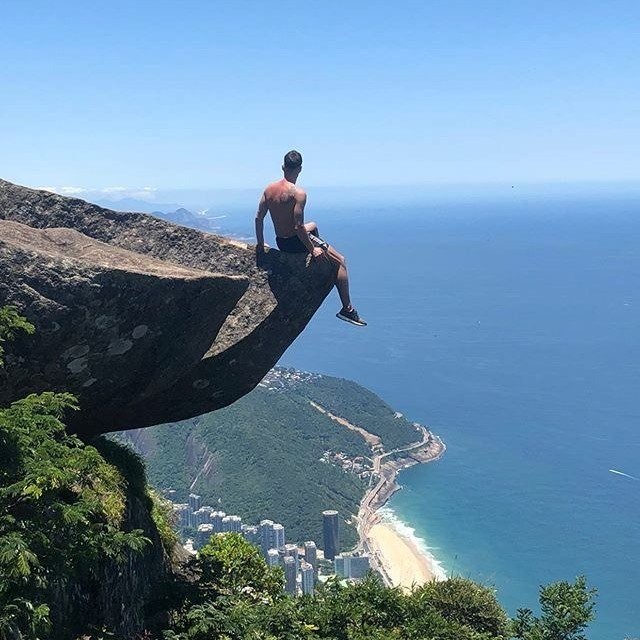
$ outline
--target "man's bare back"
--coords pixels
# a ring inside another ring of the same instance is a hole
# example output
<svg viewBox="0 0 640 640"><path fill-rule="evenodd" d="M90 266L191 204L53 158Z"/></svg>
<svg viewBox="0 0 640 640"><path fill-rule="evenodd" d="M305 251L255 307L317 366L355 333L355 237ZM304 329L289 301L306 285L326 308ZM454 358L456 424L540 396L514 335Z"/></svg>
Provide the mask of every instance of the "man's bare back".
<svg viewBox="0 0 640 640"><path fill-rule="evenodd" d="M294 184L284 178L276 182L269 184L264 191L265 202L272 219L277 237L286 238L296 235L294 214L294 210L297 203L303 206L306 201L306 193Z"/></svg>
<svg viewBox="0 0 640 640"><path fill-rule="evenodd" d="M264 219L269 212L273 223L278 247L281 251L289 253L309 253L315 261L330 261L337 265L336 285L343 307L337 314L338 318L359 326L365 326L366 322L360 318L350 301L348 276L345 258L319 237L318 226L313 222L304 223L304 211L307 199L306 192L295 185L302 168L302 156L296 151L291 151L285 155L283 167L284 178L268 185L265 189L259 203L255 221L257 243L255 248L259 252L264 252Z"/></svg>

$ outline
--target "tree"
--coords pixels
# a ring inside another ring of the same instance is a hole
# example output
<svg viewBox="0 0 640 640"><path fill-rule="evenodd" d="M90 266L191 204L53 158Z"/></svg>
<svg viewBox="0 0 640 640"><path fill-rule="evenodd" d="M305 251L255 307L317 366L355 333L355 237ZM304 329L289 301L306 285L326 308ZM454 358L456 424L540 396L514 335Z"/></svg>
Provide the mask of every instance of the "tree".
<svg viewBox="0 0 640 640"><path fill-rule="evenodd" d="M585 629L594 617L596 590L588 588L585 576L579 576L573 584L563 581L540 588L541 617L536 617L530 609L519 609L516 618L513 622L513 634L519 640L586 640Z"/></svg>
<svg viewBox="0 0 640 640"><path fill-rule="evenodd" d="M283 575L281 570L268 567L257 548L248 542L237 532L211 536L209 542L201 548L197 562L200 573L199 587L202 597L209 598L220 596L229 596L256 601L273 600L281 593L283 586Z"/></svg>
<svg viewBox="0 0 640 640"><path fill-rule="evenodd" d="M3 358L4 352L3 343L11 339L15 338L18 332L23 332L29 334L33 334L36 328L19 314L15 308L11 306L0 307L0 366L4 365Z"/></svg>
<svg viewBox="0 0 640 640"><path fill-rule="evenodd" d="M432 581L416 589L411 596L414 616L418 616L426 610L436 612L446 620L460 624L481 633L486 633L495 638L503 638L507 637L508 618L496 599L494 591L462 577L455 577L441 582Z"/></svg>
<svg viewBox="0 0 640 640"><path fill-rule="evenodd" d="M50 637L51 588L71 583L80 575L92 574L103 558L121 559L126 549L141 549L146 541L139 531L123 532L120 527L125 511L124 479L117 469L106 462L94 447L84 445L77 437L67 434L62 419L65 412L76 409L76 400L69 394L42 393L25 398L0 411L0 577L0 637ZM0 308L0 342L12 338L18 330L32 332L33 328L12 309Z"/></svg>

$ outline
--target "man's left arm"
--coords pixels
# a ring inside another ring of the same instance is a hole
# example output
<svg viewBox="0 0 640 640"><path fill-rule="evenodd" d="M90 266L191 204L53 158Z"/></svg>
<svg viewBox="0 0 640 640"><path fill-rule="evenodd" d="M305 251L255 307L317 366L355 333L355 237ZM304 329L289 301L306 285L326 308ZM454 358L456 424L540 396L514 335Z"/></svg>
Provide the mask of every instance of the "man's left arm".
<svg viewBox="0 0 640 640"><path fill-rule="evenodd" d="M268 211L268 208L264 192L259 202L255 220L256 241L257 239L256 249L260 250L264 250L264 219Z"/></svg>

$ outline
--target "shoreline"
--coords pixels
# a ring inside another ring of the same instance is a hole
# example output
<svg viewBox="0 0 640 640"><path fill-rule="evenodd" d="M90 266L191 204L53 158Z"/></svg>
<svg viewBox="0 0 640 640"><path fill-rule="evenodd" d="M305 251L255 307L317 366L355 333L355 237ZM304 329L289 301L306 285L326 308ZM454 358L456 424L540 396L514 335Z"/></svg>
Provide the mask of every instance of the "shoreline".
<svg viewBox="0 0 640 640"><path fill-rule="evenodd" d="M359 542L353 551L369 554L372 568L378 572L387 586L397 586L408 590L432 580L446 580L446 574L441 564L427 548L424 540L413 535L415 530L397 518L392 510L385 506L394 493L402 488L397 479L399 472L415 465L438 461L444 454L447 448L440 437L433 433L425 426L414 422L414 426L421 436L420 440L404 447L387 452L383 452L381 439L360 426L352 424L342 417L334 415L318 404L310 401L312 407L345 427L358 433L367 443L372 451L373 472L370 477L370 483L360 503L356 518Z"/></svg>
<svg viewBox="0 0 640 640"><path fill-rule="evenodd" d="M413 528L401 521L387 505L390 498L402 487L396 478L400 472L417 464L425 464L440 459L446 450L446 444L436 435L431 433L426 427L419 425L423 435L422 441L400 451L382 455L379 465L379 480L375 486L369 488L361 503L358 515L359 550L369 553L372 560L372 566L379 572L387 586L397 586L407 590L433 580L446 580L446 573L434 555L424 548L424 540L416 537Z"/></svg>

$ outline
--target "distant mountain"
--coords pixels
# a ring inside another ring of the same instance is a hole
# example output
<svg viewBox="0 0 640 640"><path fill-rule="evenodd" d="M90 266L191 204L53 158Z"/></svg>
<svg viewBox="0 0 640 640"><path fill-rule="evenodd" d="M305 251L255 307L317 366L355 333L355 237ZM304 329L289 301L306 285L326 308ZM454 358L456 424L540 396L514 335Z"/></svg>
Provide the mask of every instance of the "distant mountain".
<svg viewBox="0 0 640 640"><path fill-rule="evenodd" d="M182 206L176 203L170 203L166 204L148 201L132 198L124 198L117 200L104 199L90 200L100 206L117 211L151 213L158 211L166 212L178 210Z"/></svg>
<svg viewBox="0 0 640 640"><path fill-rule="evenodd" d="M184 208L179 208L174 211L168 211L168 212L156 210L152 211L151 215L183 226L210 232L219 232L220 230L213 220L202 214L196 214Z"/></svg>
<svg viewBox="0 0 640 640"><path fill-rule="evenodd" d="M96 204L116 211L149 213L154 216L167 221L187 227L209 232L220 232L220 227L216 225L213 219L203 214L194 213L177 204L165 204L146 201L133 198L124 198L116 201L113 201L104 199L95 201Z"/></svg>

